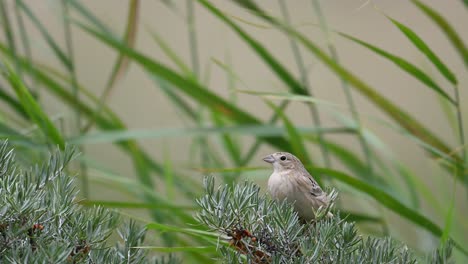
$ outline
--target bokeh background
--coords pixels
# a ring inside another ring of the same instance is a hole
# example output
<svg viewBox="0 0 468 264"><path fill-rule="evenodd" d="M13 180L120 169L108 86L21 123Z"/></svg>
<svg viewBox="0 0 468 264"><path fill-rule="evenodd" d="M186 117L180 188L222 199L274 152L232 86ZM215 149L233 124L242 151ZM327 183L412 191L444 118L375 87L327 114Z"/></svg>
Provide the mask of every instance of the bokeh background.
<svg viewBox="0 0 468 264"><path fill-rule="evenodd" d="M340 171L394 197L402 206L393 209L378 199L378 192L367 192L326 175L316 175L324 186L334 186L341 192L338 208L354 214L363 233L390 235L414 248L419 253L433 249L451 237L464 249L468 241L466 175L463 159L465 147L458 128L467 121L467 60L466 47L454 47L449 32L424 6L430 7L444 19L462 42L467 39L468 9L466 2L457 0L443 1L281 1L257 2L262 9L318 46L326 56L361 80L431 131L432 135L447 145L448 151L428 141L424 130L411 131L383 110L384 106L363 95L343 72L338 72L294 37L242 5L242 1L64 1L7 1L2 1L2 59L16 69L40 106L60 132L64 141L77 145L83 153L74 168L87 203L115 207L142 220L184 227L189 223L176 212L194 215L194 198L202 194L201 184L204 175L212 174L222 183L249 179L264 187L271 170L261 159L269 153L281 150L290 151L310 162L310 166L327 167ZM23 103L6 82L2 80L1 120L4 137L28 153L56 142L10 101ZM299 100L283 78L262 55L220 18L208 9L207 5L215 6L227 20L233 23L258 43L286 69L310 98L320 99L319 104L308 104ZM253 125L236 119L209 100L208 92L224 98L229 104L256 117L262 123ZM132 55L134 50L171 69L190 84L200 84L201 89L174 82L169 75L152 71L151 65ZM421 39L457 79L457 84L447 78L427 52L417 49L414 40ZM180 235L173 239L159 239L156 231L153 244L201 243ZM336 32L342 32L390 53L395 57L386 57ZM59 96L40 74L53 78L72 99ZM413 214L420 214L440 228L440 234L420 224ZM276 112L268 103L277 106L289 102L279 113L279 121L271 125L265 125ZM261 139L264 135L285 141L287 150ZM418 36L410 39L395 25L399 21ZM247 153L257 141L261 145L247 160ZM436 84L438 91L420 79L428 78ZM141 160L143 151L156 165ZM406 72L408 62L420 71ZM76 102L81 102L95 113L88 113ZM458 249L455 254L459 260L467 259ZM196 95L187 95L182 89L192 89ZM345 91L349 92L354 106L350 106ZM312 111L318 111L320 122L313 118ZM402 207L409 208L411 216L406 216ZM333 144L340 145L340 150L330 150ZM455 102L442 98L445 92ZM159 197L147 198L152 191ZM103 36L104 42L90 32ZM316 133L317 128L323 128L323 134Z"/></svg>

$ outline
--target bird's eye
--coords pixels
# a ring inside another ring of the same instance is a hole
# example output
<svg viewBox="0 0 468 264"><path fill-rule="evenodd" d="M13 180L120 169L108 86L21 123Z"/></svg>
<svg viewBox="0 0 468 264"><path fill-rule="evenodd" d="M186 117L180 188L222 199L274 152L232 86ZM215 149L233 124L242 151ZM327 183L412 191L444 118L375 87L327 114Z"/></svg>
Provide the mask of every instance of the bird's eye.
<svg viewBox="0 0 468 264"><path fill-rule="evenodd" d="M281 155L280 160L285 161L287 159L286 156L282 156Z"/></svg>

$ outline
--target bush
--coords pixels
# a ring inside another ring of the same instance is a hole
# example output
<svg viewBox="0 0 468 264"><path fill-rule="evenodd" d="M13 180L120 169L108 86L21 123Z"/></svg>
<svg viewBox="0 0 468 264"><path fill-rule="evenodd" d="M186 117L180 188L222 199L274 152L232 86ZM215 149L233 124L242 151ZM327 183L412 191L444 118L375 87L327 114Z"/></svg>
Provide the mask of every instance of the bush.
<svg viewBox="0 0 468 264"><path fill-rule="evenodd" d="M0 263L176 263L173 258L159 260L147 257L146 252L136 247L142 244L146 231L138 227L133 221L120 228L118 233L122 242L113 247L108 246L109 236L122 224L117 213L101 207L86 208L78 204L77 191L74 186L74 178L67 175L64 169L74 156L74 151L70 149L65 150L63 154L56 152L41 166L37 165L30 169L25 170L15 162L14 152L9 148L7 143L2 143L0 147Z"/></svg>
<svg viewBox="0 0 468 264"><path fill-rule="evenodd" d="M388 237L382 238L364 238L358 234L354 223L341 218L339 212L332 218L326 218L326 212L329 208L319 210L316 223L302 224L290 204L284 202L280 203L273 201L268 197L260 194L260 188L255 184L247 182L233 186L225 185L215 190L213 178L205 178L206 193L198 202L202 209L197 217L199 221L213 230L219 232L224 240L229 240L220 247L223 261L227 263L371 263L445 263L449 262L452 246L449 242L443 249L436 251L424 260L417 256L405 246ZM330 195L333 201L336 197L336 192L331 190Z"/></svg>

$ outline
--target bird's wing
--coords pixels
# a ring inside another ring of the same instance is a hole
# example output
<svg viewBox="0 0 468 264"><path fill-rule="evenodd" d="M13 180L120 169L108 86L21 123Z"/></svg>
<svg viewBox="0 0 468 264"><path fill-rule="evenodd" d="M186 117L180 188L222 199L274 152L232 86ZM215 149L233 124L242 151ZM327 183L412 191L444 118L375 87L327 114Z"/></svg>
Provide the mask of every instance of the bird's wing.
<svg viewBox="0 0 468 264"><path fill-rule="evenodd" d="M320 186L319 186L315 180L309 177L308 178L311 182L312 188L311 186L310 193L314 196L320 196L324 193Z"/></svg>
<svg viewBox="0 0 468 264"><path fill-rule="evenodd" d="M324 194L324 192L315 180L311 177L309 173L304 172L300 174L303 177L299 177L300 181L303 181L300 183L300 186L307 186L308 189L311 194L316 197Z"/></svg>

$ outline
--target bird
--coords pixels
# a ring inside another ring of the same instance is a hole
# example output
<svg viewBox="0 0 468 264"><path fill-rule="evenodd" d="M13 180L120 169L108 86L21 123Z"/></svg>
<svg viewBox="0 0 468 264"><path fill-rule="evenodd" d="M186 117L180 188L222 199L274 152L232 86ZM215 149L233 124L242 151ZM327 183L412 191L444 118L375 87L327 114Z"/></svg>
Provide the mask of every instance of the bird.
<svg viewBox="0 0 468 264"><path fill-rule="evenodd" d="M279 201L286 200L293 205L296 212L301 220L308 222L315 220L315 213L320 206L326 207L329 203L329 199L327 194L318 184L305 168L301 161L291 153L285 152L276 152L263 158L264 161L273 165L273 172L270 176L268 182L268 190L272 198ZM334 216L329 211L327 217Z"/></svg>

